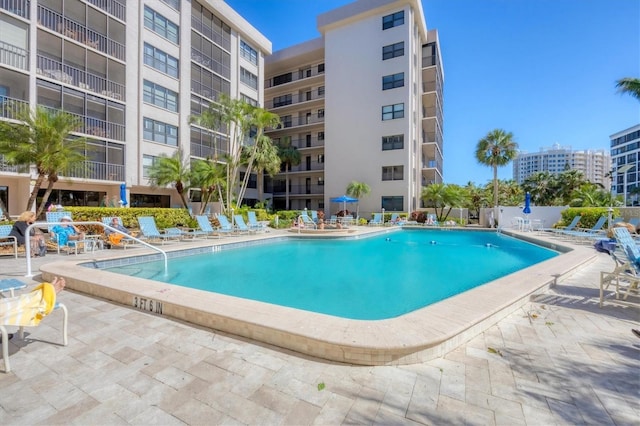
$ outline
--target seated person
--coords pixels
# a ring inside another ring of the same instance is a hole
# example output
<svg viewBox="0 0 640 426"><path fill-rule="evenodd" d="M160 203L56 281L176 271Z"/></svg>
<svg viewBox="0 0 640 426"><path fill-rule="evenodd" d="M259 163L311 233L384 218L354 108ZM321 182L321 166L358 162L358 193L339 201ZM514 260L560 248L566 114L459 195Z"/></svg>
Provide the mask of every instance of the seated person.
<svg viewBox="0 0 640 426"><path fill-rule="evenodd" d="M124 237L124 235L107 228L105 228L105 234L110 244L118 245ZM109 225L113 228L127 235L130 234L129 230L122 225L117 217L113 217Z"/></svg>
<svg viewBox="0 0 640 426"><path fill-rule="evenodd" d="M9 235L15 237L19 246L25 245L27 227L36 221L36 216L34 212L30 211L25 211L20 215L15 223L14 223ZM44 256L46 253L46 246L43 235L41 233L37 233L35 228L30 229L30 251L32 256Z"/></svg>
<svg viewBox="0 0 640 426"><path fill-rule="evenodd" d="M85 236L84 232L82 232L74 225L70 223L72 220L69 216L65 216L60 219L61 224L53 227L51 231L56 234L59 247L60 246L67 246L69 241L80 241L84 240Z"/></svg>

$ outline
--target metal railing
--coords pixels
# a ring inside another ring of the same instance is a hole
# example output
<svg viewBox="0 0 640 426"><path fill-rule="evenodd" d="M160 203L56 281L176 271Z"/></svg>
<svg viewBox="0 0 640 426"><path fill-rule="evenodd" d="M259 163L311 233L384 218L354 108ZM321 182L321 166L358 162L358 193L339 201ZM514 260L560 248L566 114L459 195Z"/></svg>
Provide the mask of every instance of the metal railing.
<svg viewBox="0 0 640 426"><path fill-rule="evenodd" d="M117 0L87 0L87 2L106 12L122 21L126 21L126 5Z"/></svg>
<svg viewBox="0 0 640 426"><path fill-rule="evenodd" d="M280 79L283 81L281 82L274 83L275 78L282 76L273 77L265 80L264 88L269 88L278 86L306 79L315 77L320 75L324 75L326 73L324 71L320 72L317 71L318 67L315 66L310 69L297 71L298 72L291 72L290 79Z"/></svg>
<svg viewBox="0 0 640 426"><path fill-rule="evenodd" d="M26 19L30 19L30 0L0 0L0 8L14 14L22 17Z"/></svg>
<svg viewBox="0 0 640 426"><path fill-rule="evenodd" d="M29 66L29 62L28 51L24 49L14 45L1 41L0 42L0 63L9 66L17 68L24 70L28 70Z"/></svg>
<svg viewBox="0 0 640 426"><path fill-rule="evenodd" d="M13 119L17 119L20 112L29 110L29 105L28 101L18 99L5 96L0 96L0 117L4 118Z"/></svg>
<svg viewBox="0 0 640 426"><path fill-rule="evenodd" d="M118 181L125 181L125 166L121 165L101 162L87 161L82 164L75 166L63 173L60 174L67 177L73 177L77 178L101 180Z"/></svg>
<svg viewBox="0 0 640 426"><path fill-rule="evenodd" d="M159 248L112 227L101 222L93 221L84 221L80 222L64 222L65 224L80 225L98 225L103 227L103 228L122 235L128 239L131 239L145 246L161 253L164 258L164 270L166 275L168 272L168 258L166 252ZM36 222L29 225L25 231L25 235L30 235L31 230L37 227L46 227L64 224L61 222ZM30 244L25 244L25 252L27 264L27 273L24 277L33 277L31 265Z"/></svg>
<svg viewBox="0 0 640 426"><path fill-rule="evenodd" d="M325 93L319 94L317 90L314 90L309 97L307 94L297 94L293 95L289 98L274 99L269 101L265 101L264 106L266 109L276 108L303 103L325 98Z"/></svg>

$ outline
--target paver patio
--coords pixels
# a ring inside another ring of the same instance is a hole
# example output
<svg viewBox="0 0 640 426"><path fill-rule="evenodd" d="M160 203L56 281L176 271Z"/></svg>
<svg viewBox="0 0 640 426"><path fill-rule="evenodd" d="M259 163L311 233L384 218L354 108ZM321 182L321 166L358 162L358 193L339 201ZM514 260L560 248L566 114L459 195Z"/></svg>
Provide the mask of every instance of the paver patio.
<svg viewBox="0 0 640 426"><path fill-rule="evenodd" d="M69 345L65 347L47 342L60 342L61 313L55 311L36 328L28 329L27 341L10 340L11 374L0 373L0 424L288 424L397 424L550 425L557 424L638 425L640 416L640 340L629 331L640 326L640 309L611 304L598 308L599 270L611 270L613 262L605 253L596 259L494 326L441 358L415 365L366 367L331 363L136 310L66 290L58 297L69 309ZM0 278L24 276L24 259L0 258Z"/></svg>

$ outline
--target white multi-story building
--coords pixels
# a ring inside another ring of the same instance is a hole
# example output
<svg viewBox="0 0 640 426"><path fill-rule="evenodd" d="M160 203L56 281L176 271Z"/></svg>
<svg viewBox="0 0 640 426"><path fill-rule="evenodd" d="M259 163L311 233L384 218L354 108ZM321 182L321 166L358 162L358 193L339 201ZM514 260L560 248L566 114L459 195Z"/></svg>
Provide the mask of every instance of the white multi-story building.
<svg viewBox="0 0 640 426"><path fill-rule="evenodd" d="M555 143L552 147L542 148L539 152L533 153L520 152L513 162L513 176L517 183L521 184L531 175L541 172L547 172L556 175L568 170L577 170L583 173L585 179L590 182L602 185L607 189L611 183L609 175L611 160L609 153L604 150L574 150L569 146L561 146Z"/></svg>
<svg viewBox="0 0 640 426"><path fill-rule="evenodd" d="M229 143L222 133L215 133L191 124L188 117L199 113L222 94L263 105L264 57L271 53L271 43L224 2L217 0L9 0L0 2L0 119L10 119L9 104L40 105L69 112L80 118L83 124L77 135L88 138L90 147L86 165L62 177L55 185L51 201L65 205L98 205L104 195L118 195L121 183L126 184L131 206L168 206L180 204L173 189L150 187L146 173L148 168L161 153L170 155L180 148L186 159L211 157L214 149L229 152ZM0 196L11 215L18 215L26 204L32 188L35 171L9 166L0 156ZM256 198L257 190L248 190L247 198Z"/></svg>
<svg viewBox="0 0 640 426"><path fill-rule="evenodd" d="M625 130L616 133L610 136L610 144L612 165L611 172L613 182L612 189L613 195L621 195L625 199L626 205L638 205L640 184L640 123Z"/></svg>
<svg viewBox="0 0 640 426"><path fill-rule="evenodd" d="M268 133L277 144L296 147L301 156L301 164L288 166L267 185L276 208L322 209L328 214L342 209L342 204L330 204L331 198L343 195L350 182L355 181L368 184L372 192L359 201L361 217L380 210L409 212L421 206L421 189L428 184L442 182L443 156L443 76L437 31L427 31L420 0L359 0L318 16L317 25L322 37L276 52L266 59L265 107L281 116L284 126Z"/></svg>

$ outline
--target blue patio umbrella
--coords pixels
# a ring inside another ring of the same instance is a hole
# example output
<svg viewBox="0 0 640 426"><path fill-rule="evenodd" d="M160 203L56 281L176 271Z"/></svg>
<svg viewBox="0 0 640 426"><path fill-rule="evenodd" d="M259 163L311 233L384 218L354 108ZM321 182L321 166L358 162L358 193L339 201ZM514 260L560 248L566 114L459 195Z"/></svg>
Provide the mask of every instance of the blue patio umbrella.
<svg viewBox="0 0 640 426"><path fill-rule="evenodd" d="M530 193L528 191L525 195L525 206L523 209L523 213L527 215L531 213L530 203L531 201Z"/></svg>
<svg viewBox="0 0 640 426"><path fill-rule="evenodd" d="M126 206L128 203L127 204L126 189L126 184L124 183L123 182L120 186L120 199L122 203L122 206Z"/></svg>
<svg viewBox="0 0 640 426"><path fill-rule="evenodd" d="M358 198L353 198L346 195L343 195L343 196L331 198L330 201L333 202L339 203L343 203L343 211L346 210L346 203L351 203L358 202Z"/></svg>

